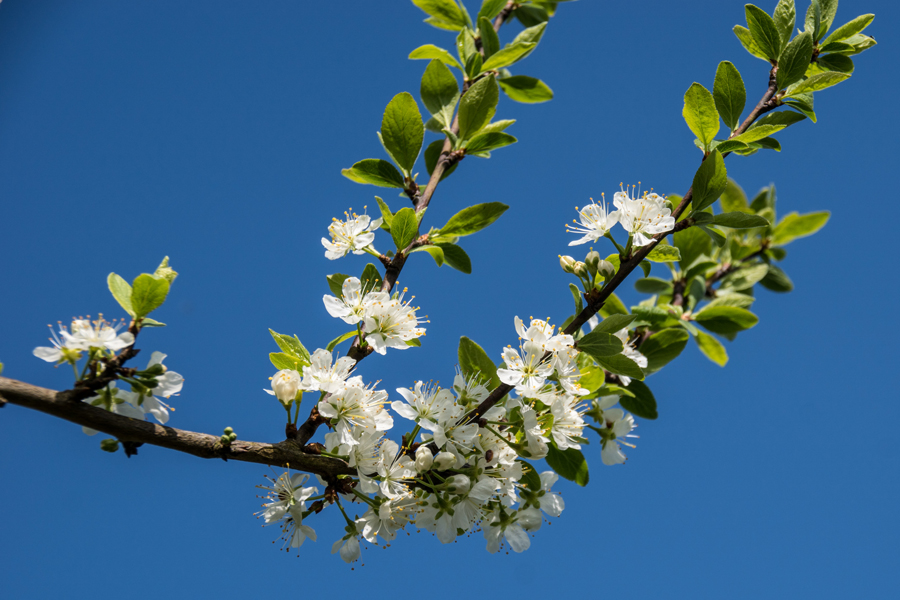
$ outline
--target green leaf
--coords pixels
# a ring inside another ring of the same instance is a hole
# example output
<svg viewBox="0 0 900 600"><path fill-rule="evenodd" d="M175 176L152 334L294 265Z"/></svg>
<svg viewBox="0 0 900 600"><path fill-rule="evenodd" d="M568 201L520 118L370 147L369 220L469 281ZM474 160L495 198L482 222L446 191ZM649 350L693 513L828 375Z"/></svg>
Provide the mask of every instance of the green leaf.
<svg viewBox="0 0 900 600"><path fill-rule="evenodd" d="M497 34L490 20L485 17L478 17L478 31L482 46L484 56L485 60L500 50L500 42Z"/></svg>
<svg viewBox="0 0 900 600"><path fill-rule="evenodd" d="M277 333L270 328L269 331L279 348L286 354L299 360L306 365L310 364L310 355L299 339L296 335L292 336Z"/></svg>
<svg viewBox="0 0 900 600"><path fill-rule="evenodd" d="M633 396L621 396L619 402L622 407L636 416L646 419L651 420L658 418L657 403L649 387L641 381L637 380L633 380L626 388Z"/></svg>
<svg viewBox="0 0 900 600"><path fill-rule="evenodd" d="M429 244L430 245L425 245L419 246L411 250L410 253L421 252L426 252L431 255L438 267L442 266L444 262L444 254L442 249L437 246Z"/></svg>
<svg viewBox="0 0 900 600"><path fill-rule="evenodd" d="M758 321L758 317L746 309L727 306L718 306L714 307L706 307L694 316L695 321L711 332L726 335L731 335L753 327Z"/></svg>
<svg viewBox="0 0 900 600"><path fill-rule="evenodd" d="M469 67L473 56L478 53L474 41L473 32L466 29L462 29L456 39L456 49L461 63L466 66L466 72L472 77Z"/></svg>
<svg viewBox="0 0 900 600"><path fill-rule="evenodd" d="M821 29L817 38L818 41L826 34L833 22L836 14L838 4L838 0L817 0L821 7Z"/></svg>
<svg viewBox="0 0 900 600"><path fill-rule="evenodd" d="M490 132L479 134L475 136L466 144L465 148L468 153L486 152L518 142L516 138L509 134L502 132Z"/></svg>
<svg viewBox="0 0 900 600"><path fill-rule="evenodd" d="M131 285L126 282L122 277L114 273L110 273L107 280L109 290L120 305L130 316L135 317L136 315L131 303L132 290Z"/></svg>
<svg viewBox="0 0 900 600"><path fill-rule="evenodd" d="M518 5L513 14L525 27L531 27L547 21L550 17L548 11L542 8L532 5Z"/></svg>
<svg viewBox="0 0 900 600"><path fill-rule="evenodd" d="M600 321L593 331L603 333L614 334L630 325L637 317L636 315L627 314L627 310L625 314L612 314Z"/></svg>
<svg viewBox="0 0 900 600"><path fill-rule="evenodd" d="M575 310L576 314L581 312L584 308L582 294L578 287L574 284L570 282L569 288L574 300L575 306Z"/></svg>
<svg viewBox="0 0 900 600"><path fill-rule="evenodd" d="M494 115L499 97L499 93L495 77L487 76L476 82L463 96L460 102L458 114L460 139L469 139L489 122Z"/></svg>
<svg viewBox="0 0 900 600"><path fill-rule="evenodd" d="M404 188L405 186L403 177L399 171L388 161L380 159L365 159L356 163L350 168L342 169L341 174L354 182L365 184L370 184L382 187Z"/></svg>
<svg viewBox="0 0 900 600"><path fill-rule="evenodd" d="M304 362L299 358L282 352L276 353L274 352L269 354L270 360L277 370L289 369L302 372L302 367L308 365L308 362Z"/></svg>
<svg viewBox="0 0 900 600"><path fill-rule="evenodd" d="M745 229L759 227L764 227L768 226L769 222L761 216L749 214L742 212L728 212L715 215L712 222L718 225L735 229Z"/></svg>
<svg viewBox="0 0 900 600"><path fill-rule="evenodd" d="M599 312L601 316L608 317L612 315L628 315L628 310L615 293L611 293L602 306Z"/></svg>
<svg viewBox="0 0 900 600"><path fill-rule="evenodd" d="M814 123L818 120L814 111L813 100L813 93L805 93L803 94L798 94L793 97L787 97L783 99L784 103L792 108L799 111L810 119Z"/></svg>
<svg viewBox="0 0 900 600"><path fill-rule="evenodd" d="M444 263L452 268L460 271L466 274L471 274L472 267L470 259L464 250L458 245L450 243L438 243L434 244L441 249L443 253Z"/></svg>
<svg viewBox="0 0 900 600"><path fill-rule="evenodd" d="M482 65L484 60L482 56L479 52L473 52L468 58L465 65L465 69L467 76L471 79L473 79L479 75L482 71Z"/></svg>
<svg viewBox="0 0 900 600"><path fill-rule="evenodd" d="M171 286L178 274L176 271L169 266L169 257L165 256L153 274L154 276L161 277L167 280Z"/></svg>
<svg viewBox="0 0 900 600"><path fill-rule="evenodd" d="M497 202L491 202L467 207L456 214L439 230L442 237L459 237L473 234L485 228L494 222L508 209L507 205Z"/></svg>
<svg viewBox="0 0 900 600"><path fill-rule="evenodd" d="M751 4L746 4L745 9L746 17L749 29L754 41L758 47L767 58L774 61L778 60L781 48L781 39L774 21L765 11Z"/></svg>
<svg viewBox="0 0 900 600"><path fill-rule="evenodd" d="M849 39L855 35L861 33L874 19L874 14L865 14L859 16L834 30L824 41L822 45L825 46L830 43L843 41Z"/></svg>
<svg viewBox="0 0 900 600"><path fill-rule="evenodd" d="M515 122L515 120L508 119L506 120L500 120L486 125L479 130L479 134L482 134L492 132L499 132L503 131Z"/></svg>
<svg viewBox="0 0 900 600"><path fill-rule="evenodd" d="M717 150L713 150L711 154L705 159L694 176L692 190L692 199L691 204L693 213L697 213L714 203L725 190L727 183L727 173L722 156Z"/></svg>
<svg viewBox="0 0 900 600"><path fill-rule="evenodd" d="M755 298L749 295L726 290L724 291L718 291L716 297L705 308L722 307L726 307L749 308L752 304Z"/></svg>
<svg viewBox="0 0 900 600"><path fill-rule="evenodd" d="M132 283L131 304L136 318L144 317L154 310L160 307L164 302L167 296L170 286L169 281L163 278L158 278L148 274L140 274Z"/></svg>
<svg viewBox="0 0 900 600"><path fill-rule="evenodd" d="M838 72L850 74L854 71L854 63L849 57L839 54L827 54L819 57L816 64L817 68L825 72Z"/></svg>
<svg viewBox="0 0 900 600"><path fill-rule="evenodd" d="M536 47L537 43L524 43L521 42L508 45L504 48L499 50L483 63L481 72L497 70L511 65L519 61L532 51Z"/></svg>
<svg viewBox="0 0 900 600"><path fill-rule="evenodd" d="M441 154L445 142L442 139L431 142L424 152L424 155L426 170L429 176L433 173L434 169ZM460 162L456 162L449 169L445 169L441 177L441 181L450 175L457 167Z"/></svg>
<svg viewBox="0 0 900 600"><path fill-rule="evenodd" d="M509 46L512 46L520 44L534 44L531 49L526 52L522 57L523 58L530 54L541 40L546 28L547 24L545 21L536 25L527 28L517 34Z"/></svg>
<svg viewBox="0 0 900 600"><path fill-rule="evenodd" d="M587 462L581 451L574 448L568 448L564 451L558 449L554 446L550 444L546 458L547 463L557 474L566 479L572 481L583 487L587 485L589 481L589 474Z"/></svg>
<svg viewBox="0 0 900 600"><path fill-rule="evenodd" d="M725 190L720 198L720 203L722 207L723 211L730 212L738 211L743 212L749 211L746 195L740 186L732 179L728 178Z"/></svg>
<svg viewBox="0 0 900 600"><path fill-rule="evenodd" d="M613 356L593 357L596 362L606 370L616 374L642 380L644 377L644 373L640 367L631 359L621 354Z"/></svg>
<svg viewBox="0 0 900 600"><path fill-rule="evenodd" d="M778 89L782 89L802 79L809 67L814 45L811 33L805 32L795 37L785 48L779 61L776 77Z"/></svg>
<svg viewBox="0 0 900 600"><path fill-rule="evenodd" d="M791 111L784 111L772 112L768 113L751 125L750 129L766 125L781 125L787 127L805 119L805 115Z"/></svg>
<svg viewBox="0 0 900 600"><path fill-rule="evenodd" d="M494 19L502 11L508 0L483 0L482 4L477 16L479 19L483 17L489 19Z"/></svg>
<svg viewBox="0 0 900 600"><path fill-rule="evenodd" d="M428 111L447 129L451 126L456 105L460 94L457 80L447 66L437 59L433 59L428 65L421 80L420 93L422 100Z"/></svg>
<svg viewBox="0 0 900 600"><path fill-rule="evenodd" d="M594 359L613 356L621 354L624 348L622 341L613 334L600 331L595 329L583 337L575 343L575 347L580 351L584 352Z"/></svg>
<svg viewBox="0 0 900 600"><path fill-rule="evenodd" d="M751 32L746 28L737 24L733 29L733 30L740 42L749 53L754 56L763 60L768 61L768 59L753 39Z"/></svg>
<svg viewBox="0 0 900 600"><path fill-rule="evenodd" d="M329 288L334 296L340 299L343 297L342 292L342 288L343 282L350 276L336 272L335 274L327 275L326 277Z"/></svg>
<svg viewBox="0 0 900 600"><path fill-rule="evenodd" d="M417 48L410 53L408 59L424 59L428 60L435 59L439 60L445 64L462 70L462 67L457 60L453 57L451 53L446 50L430 44L426 44Z"/></svg>
<svg viewBox="0 0 900 600"><path fill-rule="evenodd" d="M381 289L383 282L381 275L375 265L368 263L364 269L360 277L361 287L366 290L373 290L377 291Z"/></svg>
<svg viewBox="0 0 900 600"><path fill-rule="evenodd" d="M781 57L778 62L780 63L783 56L784 49L788 44L794 30L796 22L796 12L794 0L779 0L774 12L773 17L781 42Z"/></svg>
<svg viewBox="0 0 900 600"><path fill-rule="evenodd" d="M753 127L741 134L732 138L725 143L733 142L737 141L746 144L752 143L762 139L785 128L786 125L763 124ZM722 147L716 147L721 153ZM724 147L724 143L720 146Z"/></svg>
<svg viewBox="0 0 900 600"><path fill-rule="evenodd" d="M327 344L326 349L330 352L332 351L341 343L356 336L358 332L354 330L340 335Z"/></svg>
<svg viewBox="0 0 900 600"><path fill-rule="evenodd" d="M713 96L707 89L700 84L695 82L690 87L684 95L684 105L682 114L688 126L704 147L708 147L718 133L720 127L718 114Z"/></svg>
<svg viewBox="0 0 900 600"><path fill-rule="evenodd" d="M652 277L647 277L636 280L634 286L637 291L643 293L652 294L671 293L672 289L672 282L658 278Z"/></svg>
<svg viewBox="0 0 900 600"><path fill-rule="evenodd" d="M670 245L657 244L646 257L646 260L653 262L660 263L675 262L680 260L681 256L678 248Z"/></svg>
<svg viewBox="0 0 900 600"><path fill-rule="evenodd" d="M849 74L830 71L819 73L793 86L787 90L787 96L794 97L799 94L814 92L822 90L835 85L849 78Z"/></svg>
<svg viewBox="0 0 900 600"><path fill-rule="evenodd" d="M487 388L492 390L502 385L496 373L497 367L484 351L482 347L464 335L460 340L458 351L458 359L461 372L467 380L476 376Z"/></svg>
<svg viewBox="0 0 900 600"><path fill-rule="evenodd" d="M387 204L383 200L382 198L376 196L375 198L378 204L382 217L382 223L381 228L390 233L390 226L393 220L393 214Z"/></svg>
<svg viewBox="0 0 900 600"><path fill-rule="evenodd" d="M167 325L148 317L141 318L141 327L163 327Z"/></svg>
<svg viewBox="0 0 900 600"><path fill-rule="evenodd" d="M698 330L695 339L701 352L710 360L720 366L724 366L728 361L728 355L723 345L715 337Z"/></svg>
<svg viewBox="0 0 900 600"><path fill-rule="evenodd" d="M759 281L760 285L774 292L785 293L793 290L794 286L789 277L778 266L770 264L766 275L763 279Z"/></svg>
<svg viewBox="0 0 900 600"><path fill-rule="evenodd" d="M687 344L690 334L682 327L663 329L650 336L640 347L640 352L648 359L648 372L658 371L681 353Z"/></svg>
<svg viewBox="0 0 900 600"><path fill-rule="evenodd" d="M769 266L765 263L750 263L728 274L723 280L720 289L725 290L730 289L736 291L748 290L766 276Z"/></svg>
<svg viewBox="0 0 900 600"><path fill-rule="evenodd" d="M703 225L697 227L702 231L719 247L723 247L726 243L726 239L721 232L714 228Z"/></svg>
<svg viewBox="0 0 900 600"><path fill-rule="evenodd" d="M549 101L553 98L553 92L547 85L540 80L532 77L518 75L499 79L498 82L500 87L509 98L515 101L523 103L537 103Z"/></svg>
<svg viewBox="0 0 900 600"><path fill-rule="evenodd" d="M773 234L773 245L784 245L796 239L812 235L822 228L827 222L830 216L830 211L824 211L800 215L794 212L787 215L775 226Z"/></svg>
<svg viewBox="0 0 900 600"><path fill-rule="evenodd" d="M407 206L395 213L391 228L391 234L395 243L397 250L402 251L416 238L418 231L418 226L415 211Z"/></svg>
<svg viewBox="0 0 900 600"><path fill-rule="evenodd" d="M406 92L402 92L394 97L388 105L383 116L381 133L383 142L388 152L397 162L406 175L410 173L421 149L424 135L424 125L416 102L412 95Z"/></svg>
<svg viewBox="0 0 900 600"><path fill-rule="evenodd" d="M702 255L709 255L711 251L711 243L709 238L701 231L695 227L691 227L674 234L673 239L675 245L679 250L681 254L680 267L684 270L698 259Z"/></svg>
<svg viewBox="0 0 900 600"><path fill-rule="evenodd" d="M723 61L718 66L715 77L713 94L716 108L723 121L732 131L736 129L740 122L740 118L746 102L746 90L739 72L731 62Z"/></svg>
<svg viewBox="0 0 900 600"><path fill-rule="evenodd" d="M460 9L453 0L412 0L415 5L433 18L425 20L431 24L443 29L454 30L459 30L466 26L467 22L463 14Z"/></svg>

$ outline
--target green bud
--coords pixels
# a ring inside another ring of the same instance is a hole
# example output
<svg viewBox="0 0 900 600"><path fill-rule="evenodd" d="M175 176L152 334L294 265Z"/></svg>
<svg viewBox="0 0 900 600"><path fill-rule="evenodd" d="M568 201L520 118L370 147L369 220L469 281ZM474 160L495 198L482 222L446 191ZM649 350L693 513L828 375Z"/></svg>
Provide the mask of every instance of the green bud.
<svg viewBox="0 0 900 600"><path fill-rule="evenodd" d="M563 271L570 274L574 273L574 269L575 261L573 257L569 256L560 256L559 258L561 267Z"/></svg>
<svg viewBox="0 0 900 600"><path fill-rule="evenodd" d="M574 274L580 277L584 278L588 278L589 274L586 264L583 262L577 261L574 266Z"/></svg>
<svg viewBox="0 0 900 600"><path fill-rule="evenodd" d="M615 268L613 264L608 261L604 260L600 260L597 267L598 272L607 280L615 274Z"/></svg>
<svg viewBox="0 0 900 600"><path fill-rule="evenodd" d="M101 440L100 445L101 450L112 453L118 451L119 447L119 440L112 438Z"/></svg>
<svg viewBox="0 0 900 600"><path fill-rule="evenodd" d="M600 260L600 256L598 252L591 250L587 255L584 262L592 278L596 277Z"/></svg>
<svg viewBox="0 0 900 600"><path fill-rule="evenodd" d="M224 434L229 435L232 433L233 433L233 428L229 427L226 427L224 430Z"/></svg>
<svg viewBox="0 0 900 600"><path fill-rule="evenodd" d="M234 433L232 433L228 435L228 437L229 441L233 441L232 442L237 440L237 435Z"/></svg>

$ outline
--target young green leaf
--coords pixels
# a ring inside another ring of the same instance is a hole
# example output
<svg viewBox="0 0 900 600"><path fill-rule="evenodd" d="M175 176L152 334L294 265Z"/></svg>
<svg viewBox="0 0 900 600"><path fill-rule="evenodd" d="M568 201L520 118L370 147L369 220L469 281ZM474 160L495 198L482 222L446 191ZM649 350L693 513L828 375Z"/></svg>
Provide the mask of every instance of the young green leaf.
<svg viewBox="0 0 900 600"><path fill-rule="evenodd" d="M668 245L658 244L651 251L647 256L645 260L658 263L676 262L680 260L681 256L677 247Z"/></svg>
<svg viewBox="0 0 900 600"><path fill-rule="evenodd" d="M135 317L136 315L131 303L132 290L131 285L126 282L122 277L114 273L108 274L108 287L113 296L124 310L131 316Z"/></svg>
<svg viewBox="0 0 900 600"><path fill-rule="evenodd" d="M549 445L546 460L548 464L558 475L583 487L587 485L589 481L589 472L587 462L581 451L574 448L568 448L564 451L557 449L554 445Z"/></svg>
<svg viewBox="0 0 900 600"><path fill-rule="evenodd" d="M645 277L635 281L634 286L637 291L643 293L652 294L671 293L672 289L672 282L658 278L652 277Z"/></svg>
<svg viewBox="0 0 900 600"><path fill-rule="evenodd" d="M433 245L424 245L413 249L410 253L423 251L428 253L434 260L438 267L444 266L444 255L443 251L440 247Z"/></svg>
<svg viewBox="0 0 900 600"><path fill-rule="evenodd" d="M397 250L402 251L417 237L418 227L415 211L408 207L404 207L397 212L394 216L391 228L391 234L395 243Z"/></svg>
<svg viewBox="0 0 900 600"><path fill-rule="evenodd" d="M710 360L720 366L724 366L728 361L728 355L723 345L715 337L701 331L698 331L695 339L700 350Z"/></svg>
<svg viewBox="0 0 900 600"><path fill-rule="evenodd" d="M847 40L860 33L874 20L874 14L865 14L859 16L847 23L837 28L823 41L822 46L826 46L831 43Z"/></svg>
<svg viewBox="0 0 900 600"><path fill-rule="evenodd" d="M626 388L631 394L631 396L621 395L619 402L622 407L636 416L650 420L658 419L657 403L650 389L642 381L636 380L632 380Z"/></svg>
<svg viewBox="0 0 900 600"><path fill-rule="evenodd" d="M781 43L780 51L783 52L785 47L789 42L794 30L796 21L796 9L794 0L779 0L773 15L773 19L777 29ZM779 59L779 66L782 60Z"/></svg>
<svg viewBox="0 0 900 600"><path fill-rule="evenodd" d="M720 201L723 211L730 212L749 212L746 195L740 186L728 177L725 190L720 198Z"/></svg>
<svg viewBox="0 0 900 600"><path fill-rule="evenodd" d="M612 373L629 377L640 380L644 379L644 372L633 360L621 354L610 356L592 357L602 367Z"/></svg>
<svg viewBox="0 0 900 600"><path fill-rule="evenodd" d="M424 158L427 172L429 176L432 174L439 158L443 150L444 140L442 139L431 142L424 152ZM445 169L441 177L441 181L454 172L459 163L457 162L450 167Z"/></svg>
<svg viewBox="0 0 900 600"><path fill-rule="evenodd" d="M538 79L526 76L519 75L499 79L498 82L500 87L509 98L515 101L523 103L537 103L549 101L553 98L553 91L544 83Z"/></svg>
<svg viewBox="0 0 900 600"><path fill-rule="evenodd" d="M766 276L759 281L760 285L771 291L783 293L792 291L794 287L792 282L788 276L780 268L770 263Z"/></svg>
<svg viewBox="0 0 900 600"><path fill-rule="evenodd" d="M380 197L376 196L375 198L380 210L382 217L382 223L381 228L390 233L390 226L393 220L393 214L387 204Z"/></svg>
<svg viewBox="0 0 900 600"><path fill-rule="evenodd" d="M486 76L471 86L461 99L458 114L460 139L469 139L489 122L494 115L499 97L499 92L495 78L491 76Z"/></svg>
<svg viewBox="0 0 900 600"><path fill-rule="evenodd" d="M723 121L733 131L738 127L746 100L746 90L739 72L731 62L724 61L719 64L716 73L713 94L716 108Z"/></svg>
<svg viewBox="0 0 900 600"><path fill-rule="evenodd" d="M425 21L441 29L454 30L458 30L466 27L467 23L466 19L457 4L451 0L412 0L414 4L431 17Z"/></svg>
<svg viewBox="0 0 900 600"><path fill-rule="evenodd" d="M440 230L440 236L445 237L459 237L473 234L485 228L494 222L508 209L507 205L497 202L491 202L468 207L455 214Z"/></svg>
<svg viewBox="0 0 900 600"><path fill-rule="evenodd" d="M466 274L471 274L472 268L470 259L464 250L458 245L450 243L439 243L435 244L443 253L443 262L452 268L460 271Z"/></svg>
<svg viewBox="0 0 900 600"><path fill-rule="evenodd" d="M523 58L529 55L535 48L540 41L545 31L548 22L543 22L533 26L529 27L517 34L510 45L523 44L535 44L521 57Z"/></svg>
<svg viewBox="0 0 900 600"><path fill-rule="evenodd" d="M799 94L815 92L822 90L835 85L849 78L850 75L843 73L829 71L816 74L807 79L798 83L787 90L787 96L794 97Z"/></svg>
<svg viewBox="0 0 900 600"><path fill-rule="evenodd" d="M402 92L394 97L388 105L383 116L381 133L383 142L388 152L398 163L405 175L409 175L421 149L424 135L424 127L418 107L412 95L406 92Z"/></svg>
<svg viewBox="0 0 900 600"><path fill-rule="evenodd" d="M430 44L426 44L415 49L408 56L409 59L423 59L427 60L436 59L449 66L462 70L462 67L449 51Z"/></svg>
<svg viewBox="0 0 900 600"><path fill-rule="evenodd" d="M640 347L640 351L648 360L647 372L655 372L676 358L684 349L690 337L689 332L680 327L663 329L651 335Z"/></svg>
<svg viewBox="0 0 900 600"><path fill-rule="evenodd" d="M530 43L520 42L512 44L498 51L483 63L481 72L497 70L511 65L517 62L529 54L535 48L536 43Z"/></svg>
<svg viewBox="0 0 900 600"><path fill-rule="evenodd" d="M342 334L334 339L326 345L326 349L330 352L332 351L341 343L356 336L358 332L354 330L346 333Z"/></svg>
<svg viewBox="0 0 900 600"><path fill-rule="evenodd" d="M755 42L751 33L748 29L737 24L733 29L736 36L747 51L752 55L768 62L768 59Z"/></svg>
<svg viewBox="0 0 900 600"><path fill-rule="evenodd" d="M638 316L629 314L625 311L626 314L611 314L601 321L597 325L592 332L614 334L630 325Z"/></svg>
<svg viewBox="0 0 900 600"><path fill-rule="evenodd" d="M500 44L498 36L490 20L485 17L478 17L478 30L485 59L487 59L500 50Z"/></svg>
<svg viewBox="0 0 900 600"><path fill-rule="evenodd" d="M791 97L785 97L783 100L784 103L794 109L800 112L807 117L814 123L818 120L814 111L813 94L811 93L801 93Z"/></svg>
<svg viewBox="0 0 900 600"><path fill-rule="evenodd" d="M746 309L727 306L719 306L711 307L707 306L694 316L695 321L711 332L726 335L731 335L750 328L756 325L758 321L758 317Z"/></svg>
<svg viewBox="0 0 900 600"><path fill-rule="evenodd" d="M484 18L489 19L494 19L502 11L508 0L483 0L481 7L477 15L478 19Z"/></svg>
<svg viewBox="0 0 900 600"><path fill-rule="evenodd" d="M278 346L284 353L301 361L306 365L310 364L310 355L299 339L296 335L292 336L277 333L270 328L269 332Z"/></svg>
<svg viewBox="0 0 900 600"><path fill-rule="evenodd" d="M692 213L698 213L714 203L724 191L727 185L727 173L722 156L718 150L714 150L703 162L694 176L692 190Z"/></svg>
<svg viewBox="0 0 900 600"><path fill-rule="evenodd" d="M814 45L811 33L803 32L793 39L783 50L776 74L777 89L783 89L802 79L809 67Z"/></svg>
<svg viewBox="0 0 900 600"><path fill-rule="evenodd" d="M720 290L724 291L729 290L737 292L748 290L766 276L769 266L765 263L750 263L728 274L722 281Z"/></svg>
<svg viewBox="0 0 900 600"><path fill-rule="evenodd" d="M283 352L273 352L269 354L270 360L274 367L279 370L288 369L294 370L302 373L302 368L310 363L304 363L301 359Z"/></svg>
<svg viewBox="0 0 900 600"><path fill-rule="evenodd" d="M594 329L575 343L575 347L595 359L604 357L608 357L621 354L624 347L621 340L612 334Z"/></svg>
<svg viewBox="0 0 900 600"><path fill-rule="evenodd" d="M794 212L787 215L776 225L773 234L773 245L784 245L796 239L812 235L822 228L827 222L830 216L830 211L824 211L800 215Z"/></svg>
<svg viewBox="0 0 900 600"><path fill-rule="evenodd" d="M718 114L713 96L707 89L700 84L695 82L689 88L684 96L683 116L688 126L704 147L708 147L718 133L720 127Z"/></svg>
<svg viewBox="0 0 900 600"><path fill-rule="evenodd" d="M459 91L458 82L448 67L438 59L433 59L426 68L421 81L420 94L423 102L427 109L445 129L451 126L456 105L459 98Z"/></svg>
<svg viewBox="0 0 900 600"><path fill-rule="evenodd" d="M458 351L458 359L461 372L466 379L475 377L489 389L494 389L502 384L496 374L497 367L484 351L482 347L464 335L460 340Z"/></svg>
<svg viewBox="0 0 900 600"><path fill-rule="evenodd" d="M702 225L697 227L703 232L719 247L724 247L726 240L725 236L721 232L714 228L708 226Z"/></svg>
<svg viewBox="0 0 900 600"><path fill-rule="evenodd" d="M773 61L778 61L782 45L779 33L774 21L765 11L751 4L744 5L749 30L757 46L767 58Z"/></svg>
<svg viewBox="0 0 900 600"><path fill-rule="evenodd" d="M178 274L176 271L169 266L169 257L165 256L153 274L154 276L161 277L167 280L171 286Z"/></svg>
<svg viewBox="0 0 900 600"><path fill-rule="evenodd" d="M144 317L154 310L160 307L164 302L167 296L170 286L169 282L163 278L158 278L148 274L140 274L132 283L131 304L136 318Z"/></svg>
<svg viewBox="0 0 900 600"><path fill-rule="evenodd" d="M749 214L742 212L727 212L713 216L712 222L718 225L735 229L746 229L758 227L765 227L769 225L769 222L761 216Z"/></svg>
<svg viewBox="0 0 900 600"><path fill-rule="evenodd" d="M502 132L489 132L479 134L475 136L466 144L465 148L468 153L485 152L509 145L517 142L517 138L509 134Z"/></svg>
<svg viewBox="0 0 900 600"><path fill-rule="evenodd" d="M375 185L381 187L385 187L404 188L404 179L400 172L388 161L381 159L365 159L356 163L350 168L342 169L341 174L351 180L358 183Z"/></svg>

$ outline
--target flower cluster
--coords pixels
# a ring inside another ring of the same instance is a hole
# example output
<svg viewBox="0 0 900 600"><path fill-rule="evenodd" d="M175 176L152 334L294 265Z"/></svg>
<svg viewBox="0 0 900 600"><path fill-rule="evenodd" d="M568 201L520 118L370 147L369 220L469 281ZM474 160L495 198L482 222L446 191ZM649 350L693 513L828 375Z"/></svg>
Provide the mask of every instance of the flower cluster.
<svg viewBox="0 0 900 600"><path fill-rule="evenodd" d="M571 246L594 242L607 235L617 222L628 232L635 246L644 246L651 243L653 235L674 230L675 218L671 216L671 209L667 206L665 197L652 193L635 194L635 189L633 185L631 191L626 187L615 193L613 203L618 210L609 211L604 200L599 206L593 202L579 210L580 222L573 226L567 226L568 231L584 235L568 244Z"/></svg>
<svg viewBox="0 0 900 600"><path fill-rule="evenodd" d="M70 327L60 324L58 334L51 328L51 336L50 341L53 347L36 347L33 352L34 356L48 362L60 364L66 361L74 365L85 352L102 353L108 355L128 347L134 343L134 335L129 332L118 333L126 322L109 323L101 316L96 320L91 322L90 317L73 319Z"/></svg>
<svg viewBox="0 0 900 600"><path fill-rule="evenodd" d="M424 320L419 318L415 312L419 309L410 305L412 298L408 301L403 300L406 289L401 293L392 295L388 292L378 291L366 291L358 278L350 277L343 281L340 298L325 294L323 301L329 314L349 324L364 324L364 341L371 345L374 351L382 355L386 353L387 348L407 349L410 341L425 335L425 328L419 326Z"/></svg>

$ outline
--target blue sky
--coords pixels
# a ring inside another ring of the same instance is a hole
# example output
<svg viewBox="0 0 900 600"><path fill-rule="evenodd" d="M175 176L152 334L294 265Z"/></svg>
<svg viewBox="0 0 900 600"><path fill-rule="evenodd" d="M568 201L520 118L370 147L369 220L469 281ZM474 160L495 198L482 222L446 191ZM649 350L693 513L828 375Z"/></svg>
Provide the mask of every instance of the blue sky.
<svg viewBox="0 0 900 600"><path fill-rule="evenodd" d="M833 219L818 236L793 243L784 266L797 288L785 296L762 291L754 309L761 323L728 347L731 362L719 369L692 347L649 382L659 402L660 419L639 424L640 441L623 467L603 468L596 447L589 449L591 485L558 484L568 504L562 517L540 531L525 555L487 555L481 533L444 547L428 533L402 537L388 550L370 547L353 573L328 551L342 529L336 514L318 520L319 542L290 555L278 552L253 516L265 467L213 462L146 446L132 459L104 453L74 425L10 405L1 411L0 588L8 598L129 596L318 595L342 590L386 597L415 588L437 599L504 589L504 594L583 593L617 597L890 597L898 582L898 448L896 280L891 274L898 53L886 26L900 18L898 6L883 0L843 1L838 22L872 11L877 47L860 56L852 79L817 96L818 124L804 122L779 135L785 150L727 159L728 171L749 194L774 181L781 213L831 209ZM278 441L284 413L262 390L273 371L266 354L275 349L266 328L297 334L309 348L323 346L344 329L324 311L325 273L362 271L364 256L328 262L319 241L332 217L383 196L396 211L405 200L343 179L339 169L382 153L376 135L386 103L399 91L417 93L425 62L405 59L410 50L428 42L451 48L453 36L420 23L424 15L407 2L4 2L0 6L0 176L2 191L0 360L7 376L62 390L71 380L30 353L46 340L46 324L85 314L122 317L104 282L110 270L131 279L169 255L180 276L158 318L170 327L141 334L141 348L169 353L167 364L187 378L170 425L214 434L231 425L243 440ZM463 241L475 265L472 276L437 267L422 253L412 256L401 277L431 320L422 348L365 360L359 373L390 391L419 379L451 381L460 334L476 339L498 361L501 347L514 342L513 315L564 318L572 311L567 282L556 261L570 239L562 227L589 198L614 192L623 180L677 195L686 192L700 157L681 115L683 93L694 80L710 88L718 61L731 59L745 77L750 104L765 91L767 67L741 49L730 28L744 19L740 2L614 3L585 0L563 5L537 50L515 72L544 79L557 95L551 103L521 106L502 98L497 118L515 118L518 143L485 160L470 157L438 189L425 221L436 226L470 203L502 201L511 208L491 229ZM520 27L500 32L505 43Z"/></svg>

